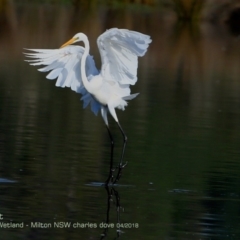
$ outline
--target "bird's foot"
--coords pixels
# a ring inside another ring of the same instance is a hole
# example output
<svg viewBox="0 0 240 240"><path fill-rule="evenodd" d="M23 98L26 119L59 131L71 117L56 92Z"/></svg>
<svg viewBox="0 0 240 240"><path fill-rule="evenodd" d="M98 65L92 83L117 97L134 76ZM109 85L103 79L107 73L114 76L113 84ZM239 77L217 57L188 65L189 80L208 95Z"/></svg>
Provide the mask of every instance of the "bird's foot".
<svg viewBox="0 0 240 240"><path fill-rule="evenodd" d="M116 169L117 168L112 168L109 173L109 175L106 181L105 180L105 185L109 185L111 183L112 184L114 180L113 181L114 178L113 173Z"/></svg>
<svg viewBox="0 0 240 240"><path fill-rule="evenodd" d="M128 163L126 160L125 164L122 165L121 168L124 168Z"/></svg>
<svg viewBox="0 0 240 240"><path fill-rule="evenodd" d="M118 168L118 172L116 177L114 181L113 180L113 184L114 184L119 181L120 177L121 177L123 168L125 168L125 166L126 166L128 162L127 162L124 164L120 163L118 167L116 168Z"/></svg>
<svg viewBox="0 0 240 240"><path fill-rule="evenodd" d="M118 169L123 169L128 163L129 162L125 162L125 164L119 163L119 165L113 170L115 171L116 169L120 170Z"/></svg>
<svg viewBox="0 0 240 240"><path fill-rule="evenodd" d="M105 185L107 185L107 186L111 184L112 184L113 180L113 175L109 177L108 177L106 181L105 180Z"/></svg>

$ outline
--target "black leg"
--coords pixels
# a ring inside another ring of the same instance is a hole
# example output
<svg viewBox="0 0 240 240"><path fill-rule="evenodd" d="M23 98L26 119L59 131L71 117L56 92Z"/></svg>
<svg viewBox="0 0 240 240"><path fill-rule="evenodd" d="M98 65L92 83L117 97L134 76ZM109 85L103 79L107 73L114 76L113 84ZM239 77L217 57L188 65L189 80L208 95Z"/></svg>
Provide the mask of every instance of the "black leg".
<svg viewBox="0 0 240 240"><path fill-rule="evenodd" d="M125 151L127 141L127 137L122 128L120 124L118 123L120 122L117 122L123 137L123 146L122 150L121 157L118 168L118 172L116 177L113 183L114 183L118 182L122 174L122 169L127 165L127 161L124 165L123 163L123 159Z"/></svg>
<svg viewBox="0 0 240 240"><path fill-rule="evenodd" d="M109 125L106 125L109 135L111 142L111 155L110 164L109 175L106 181L107 186L111 180L112 183L113 179L113 171L114 173L113 164L113 157L114 143L112 135L108 126Z"/></svg>

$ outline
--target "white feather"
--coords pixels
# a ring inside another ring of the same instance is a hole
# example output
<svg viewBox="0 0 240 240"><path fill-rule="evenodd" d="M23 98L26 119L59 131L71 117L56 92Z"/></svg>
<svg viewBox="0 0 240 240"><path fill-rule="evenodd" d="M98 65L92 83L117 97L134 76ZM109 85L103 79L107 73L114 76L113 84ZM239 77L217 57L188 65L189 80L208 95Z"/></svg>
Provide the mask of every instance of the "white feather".
<svg viewBox="0 0 240 240"><path fill-rule="evenodd" d="M127 105L126 100L131 100L139 94L130 94L130 85L134 85L137 80L138 57L144 55L151 41L150 37L141 33L124 29L113 28L107 31L98 37L97 42L101 56L102 64L100 74L96 67L93 57L88 54L89 48L89 43L86 35L79 33L75 35L73 39L79 39L76 41L84 41L85 45L88 50L80 46L73 45L69 45L59 49L25 49L30 52L24 53L28 58L27 62L31 65L36 66L45 65L37 70L42 72L46 72L50 71L46 77L48 80L57 79L56 86L61 87L69 87L76 92L82 94L83 106L85 109L90 103L92 111L96 114L101 109L103 119L107 125L107 108L117 122L118 120L114 109L117 108L124 110ZM85 70L87 79L83 80L80 66L84 63L85 60ZM85 87L87 83L88 87Z"/></svg>
<svg viewBox="0 0 240 240"><path fill-rule="evenodd" d="M74 91L78 93L82 93L82 89L85 89L82 82L80 66L81 60L83 54L85 49L80 46L68 46L58 49L25 49L34 53L23 53L31 60L24 60L35 66L44 65L46 66L37 70L44 72L50 71L46 78L50 80L57 79L56 86L61 87L70 87ZM93 58L89 55L86 62L86 72L87 76L90 80L93 76L98 74ZM82 98L85 108L90 102L92 107L92 111L96 114L100 109L100 105L90 94L85 91L83 95L87 95L87 98Z"/></svg>
<svg viewBox="0 0 240 240"><path fill-rule="evenodd" d="M110 80L108 79L114 80L122 84L129 84L134 85L137 80L137 70L138 62L137 57L144 55L151 41L150 37L146 35L134 31L130 31L126 29L120 29L114 28L107 31L98 37L97 41L101 56L102 63L101 74L105 80Z"/></svg>

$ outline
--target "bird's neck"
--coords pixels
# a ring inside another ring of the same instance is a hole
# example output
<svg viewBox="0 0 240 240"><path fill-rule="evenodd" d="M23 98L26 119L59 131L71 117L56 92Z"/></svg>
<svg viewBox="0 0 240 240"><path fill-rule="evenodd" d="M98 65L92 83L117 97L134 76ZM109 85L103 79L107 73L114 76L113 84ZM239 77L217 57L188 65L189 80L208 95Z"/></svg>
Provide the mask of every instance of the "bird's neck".
<svg viewBox="0 0 240 240"><path fill-rule="evenodd" d="M92 94L93 92L93 87L89 81L88 80L86 74L86 61L87 57L89 54L89 52L90 48L88 39L87 37L84 39L83 40L85 46L85 50L84 53L82 57L81 64L81 75L84 87L85 87L88 92Z"/></svg>

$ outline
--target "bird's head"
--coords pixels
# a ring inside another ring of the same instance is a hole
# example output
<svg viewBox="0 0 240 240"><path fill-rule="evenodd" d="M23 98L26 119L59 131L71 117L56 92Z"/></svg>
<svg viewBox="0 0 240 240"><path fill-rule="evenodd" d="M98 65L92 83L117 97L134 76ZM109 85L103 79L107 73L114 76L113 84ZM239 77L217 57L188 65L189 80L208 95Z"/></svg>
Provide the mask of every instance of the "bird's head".
<svg viewBox="0 0 240 240"><path fill-rule="evenodd" d="M86 35L82 33L78 33L74 35L70 40L63 44L60 48L62 48L68 45L73 44L80 41L84 41L86 39Z"/></svg>

